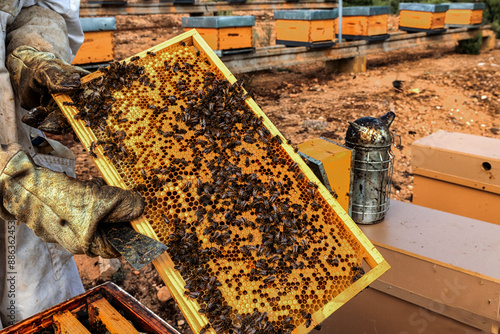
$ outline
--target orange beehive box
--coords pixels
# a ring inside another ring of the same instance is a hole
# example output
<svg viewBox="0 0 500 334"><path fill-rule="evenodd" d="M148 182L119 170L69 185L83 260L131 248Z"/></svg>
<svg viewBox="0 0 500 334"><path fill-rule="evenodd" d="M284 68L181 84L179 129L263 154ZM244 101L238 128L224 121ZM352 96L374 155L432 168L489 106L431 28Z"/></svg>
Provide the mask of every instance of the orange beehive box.
<svg viewBox="0 0 500 334"><path fill-rule="evenodd" d="M182 25L186 31L195 28L198 32L205 40L210 47L220 56L225 53L224 51L232 50L233 54L237 50L241 52L253 51L253 27L255 24L255 16L220 16L218 17L186 17L182 18Z"/></svg>
<svg viewBox="0 0 500 334"><path fill-rule="evenodd" d="M413 32L424 31L435 31L444 29L446 12L449 7L443 4L438 5L432 4L408 3L400 3L399 6L400 10L399 21L399 29L405 31Z"/></svg>
<svg viewBox="0 0 500 334"><path fill-rule="evenodd" d="M412 171L414 175L413 203L419 205L493 223L500 225L500 140L486 137L443 131L439 131L412 143Z"/></svg>
<svg viewBox="0 0 500 334"><path fill-rule="evenodd" d="M194 29L123 61L115 63L82 79L82 91L72 96L56 95L55 99L108 184L138 191L146 201L144 214L131 224L136 230L166 244L170 248L153 262L194 332L231 333L240 332L307 333L388 269L388 264L286 140L198 33Z"/></svg>
<svg viewBox="0 0 500 334"><path fill-rule="evenodd" d="M480 25L483 19L483 11L485 7L485 3L449 3L449 9L446 13L445 22L446 26L453 27L469 26Z"/></svg>
<svg viewBox="0 0 500 334"><path fill-rule="evenodd" d="M84 38L84 42L80 48L72 62L75 65L82 65L102 63L108 62L114 59L114 48L113 35L116 28L115 17L104 17L102 18L81 18L80 20L85 37Z"/></svg>
<svg viewBox="0 0 500 334"><path fill-rule="evenodd" d="M276 21L276 44L280 44L288 46L298 46L325 47L334 45L333 41L335 36L334 25L334 20L337 16L337 10L276 10L274 13L274 18Z"/></svg>
<svg viewBox="0 0 500 334"><path fill-rule="evenodd" d="M348 40L356 40L360 39L371 40L379 40L388 38L388 20L390 8L386 6L376 6L372 7L347 7L343 9L342 28L342 37ZM338 19L335 20L336 31L338 34Z"/></svg>

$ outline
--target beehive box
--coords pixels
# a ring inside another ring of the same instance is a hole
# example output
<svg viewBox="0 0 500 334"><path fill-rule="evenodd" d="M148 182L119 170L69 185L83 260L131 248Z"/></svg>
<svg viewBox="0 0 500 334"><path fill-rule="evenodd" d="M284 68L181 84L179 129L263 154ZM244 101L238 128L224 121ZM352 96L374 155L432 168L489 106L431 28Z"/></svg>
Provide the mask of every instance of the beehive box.
<svg viewBox="0 0 500 334"><path fill-rule="evenodd" d="M373 6L371 7L349 7L343 8L342 27L342 37L348 40L382 40L388 38L388 20L390 8L385 6ZM338 27L338 17L335 23ZM335 29L338 33L338 28Z"/></svg>
<svg viewBox="0 0 500 334"><path fill-rule="evenodd" d="M483 11L485 7L485 3L447 3L449 6L448 12L447 10L445 20L445 25L451 27L478 26L482 24L483 16Z"/></svg>
<svg viewBox="0 0 500 334"><path fill-rule="evenodd" d="M113 35L116 28L115 17L103 17L101 18L79 18L84 32L84 41L72 62L75 65L83 65L109 62L114 59L114 46Z"/></svg>
<svg viewBox="0 0 500 334"><path fill-rule="evenodd" d="M404 31L415 32L423 31L426 32L431 32L442 31L445 26L445 20L446 12L448 9L448 5L440 4L405 3L400 3L399 6L400 11L399 18L399 29Z"/></svg>
<svg viewBox="0 0 500 334"><path fill-rule="evenodd" d="M107 282L92 289L21 321L0 331L3 334L45 334L49 333L64 334L68 333L73 334L108 333L113 334L137 334L141 333L156 334L179 334L176 330L123 290L111 282Z"/></svg>
<svg viewBox="0 0 500 334"><path fill-rule="evenodd" d="M338 10L274 10L274 18L276 22L276 44L291 46L325 47L334 46L334 20L338 15Z"/></svg>
<svg viewBox="0 0 500 334"><path fill-rule="evenodd" d="M412 171L414 175L413 203L419 205L464 216L493 223L500 224L500 162L500 140L491 138L444 131L439 131L412 143Z"/></svg>
<svg viewBox="0 0 500 334"><path fill-rule="evenodd" d="M352 184L351 179L352 149L349 148L324 138L317 138L302 143L298 145L299 153L304 159L311 170L332 194L337 201L346 212L350 213L350 196Z"/></svg>
<svg viewBox="0 0 500 334"><path fill-rule="evenodd" d="M255 16L217 16L215 17L182 17L182 25L186 31L195 28L198 32L205 40L210 47L220 56L231 50L231 53L244 52L253 51L253 27L255 24Z"/></svg>
<svg viewBox="0 0 500 334"><path fill-rule="evenodd" d="M146 208L142 217L131 223L136 230L166 244L170 249L153 262L171 292L194 332L226 332L307 333L388 269L388 265L283 137L196 31L192 30L83 79L84 91L74 96L59 95L55 98L108 183L119 187L138 190L146 200ZM362 270L363 259L368 272Z"/></svg>

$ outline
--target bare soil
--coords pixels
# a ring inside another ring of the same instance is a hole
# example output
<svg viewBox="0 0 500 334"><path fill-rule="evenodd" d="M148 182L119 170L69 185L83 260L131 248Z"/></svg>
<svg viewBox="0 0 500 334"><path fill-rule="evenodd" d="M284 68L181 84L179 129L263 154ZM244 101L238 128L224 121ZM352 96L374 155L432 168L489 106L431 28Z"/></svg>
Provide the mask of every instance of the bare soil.
<svg viewBox="0 0 500 334"><path fill-rule="evenodd" d="M393 109L397 116L391 128L401 140L401 147L393 150L396 156L394 170L392 199L412 202L411 143L438 130L445 130L500 139L500 49L476 55L460 55L453 52L453 46L440 46L439 48L412 50L369 56L367 72L356 74L335 74L326 72L323 64L283 68L238 76L259 105L286 138L296 144L321 136L330 138L341 144L349 122L364 116L380 116ZM117 24L127 29L117 33L117 59L123 59L182 32L180 25L180 15L156 15L148 17L117 16ZM153 311L183 333L192 333L174 301L163 303L157 299L156 293L164 283L150 264L137 273L122 259L123 267L112 279ZM77 255L77 262L85 287L89 288L101 283L96 260ZM77 176L84 179L99 175L93 163L80 144L73 143L73 148L77 156ZM263 18L258 25L258 46L274 39L272 26L266 20L267 14L260 14ZM395 90L392 84L394 80L404 80L402 92ZM150 28L137 29L142 25ZM398 25L392 18L392 25Z"/></svg>

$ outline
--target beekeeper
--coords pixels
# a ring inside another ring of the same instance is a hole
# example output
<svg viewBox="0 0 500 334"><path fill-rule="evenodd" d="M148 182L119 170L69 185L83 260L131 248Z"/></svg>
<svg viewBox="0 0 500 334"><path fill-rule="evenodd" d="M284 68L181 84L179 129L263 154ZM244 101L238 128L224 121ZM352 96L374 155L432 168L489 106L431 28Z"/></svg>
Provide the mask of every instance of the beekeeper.
<svg viewBox="0 0 500 334"><path fill-rule="evenodd" d="M116 188L73 179L75 160L71 151L60 144L46 138L41 130L56 133L64 133L69 126L51 100L50 93L72 90L80 86L80 77L87 72L69 64L84 39L79 20L79 0L0 0L0 16L2 37L0 71L0 197L0 216L4 221L0 226L0 287L0 316L3 327L9 326L84 291L71 253L94 256L115 257L119 255L107 242L100 230L99 223L129 221L141 215L144 205L142 199L136 194ZM32 127L22 123L23 117Z"/></svg>

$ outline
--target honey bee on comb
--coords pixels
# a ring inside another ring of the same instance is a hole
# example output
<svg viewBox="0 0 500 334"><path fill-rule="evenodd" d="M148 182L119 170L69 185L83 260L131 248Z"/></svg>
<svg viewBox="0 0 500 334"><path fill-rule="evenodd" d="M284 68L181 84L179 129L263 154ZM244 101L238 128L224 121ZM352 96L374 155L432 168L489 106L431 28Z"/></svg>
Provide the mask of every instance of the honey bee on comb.
<svg viewBox="0 0 500 334"><path fill-rule="evenodd" d="M184 283L179 286L168 286L173 291L179 289L177 299L183 312L194 312L187 305L188 301L196 302L197 324L186 316L195 332L237 333L306 333L318 324L316 315L365 273L360 269L366 252L361 244L325 198L325 192L311 181L289 145L263 115L258 112L239 81L231 83L214 60L188 40L134 56L130 61L115 62L100 71L99 77L89 82L63 107L76 109L74 124L84 124L95 139L92 149L103 169L112 168L123 186L137 191L145 198L146 206L143 216L158 239L169 247L168 254Z"/></svg>

